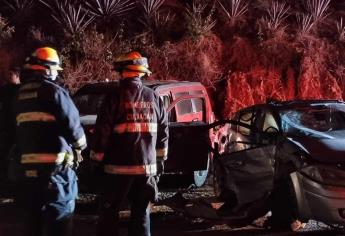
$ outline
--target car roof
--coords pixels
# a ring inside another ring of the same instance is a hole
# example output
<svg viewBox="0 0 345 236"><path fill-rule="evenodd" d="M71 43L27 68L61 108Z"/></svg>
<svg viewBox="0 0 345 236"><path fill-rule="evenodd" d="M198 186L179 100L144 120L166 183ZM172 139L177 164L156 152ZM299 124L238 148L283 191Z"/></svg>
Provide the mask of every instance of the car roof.
<svg viewBox="0 0 345 236"><path fill-rule="evenodd" d="M96 94L101 92L108 91L110 92L111 90L119 85L119 80L112 80L114 81L105 82L107 81L98 82L87 84L81 87L75 94L75 95L80 94L90 94L94 93ZM170 80L162 80L164 81L156 80L142 80L143 84L148 87L149 87L154 90L156 90L159 88L167 88L178 87L188 85L201 85L201 83L199 82L182 81Z"/></svg>
<svg viewBox="0 0 345 236"><path fill-rule="evenodd" d="M322 105L341 104L345 104L343 101L335 100L296 100L282 101L270 100L263 104L258 104L248 107L242 109L237 112L240 112L250 110L254 108L268 109L273 110L277 110L288 109L299 108L315 106Z"/></svg>

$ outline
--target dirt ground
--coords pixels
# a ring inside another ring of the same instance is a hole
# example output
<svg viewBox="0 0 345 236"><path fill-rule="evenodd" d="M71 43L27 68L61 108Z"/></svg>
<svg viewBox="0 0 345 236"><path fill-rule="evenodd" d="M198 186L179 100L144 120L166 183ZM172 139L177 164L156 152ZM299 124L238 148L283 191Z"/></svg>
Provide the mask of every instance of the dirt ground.
<svg viewBox="0 0 345 236"><path fill-rule="evenodd" d="M306 228L298 232L276 231L274 232L258 226L265 220L265 217L260 218L251 225L239 228L229 226L223 222L218 222L214 220L207 220L188 216L175 209L175 211L169 206L177 191L182 189L166 189L161 192L160 197L161 201L152 206L151 222L152 232L152 236L192 236L196 235L205 236L238 235L331 235L345 235L344 233L337 232L317 222L311 221L307 224ZM95 195L91 194L81 194L78 202L74 219L74 229L73 236L83 235L84 236L91 236L95 235L97 219L97 204L95 204ZM10 198L0 198L0 236L21 236L23 231L22 217L17 214L18 210L13 202ZM212 198L213 192L211 186L207 186L199 189L181 190L183 197L191 199L194 198ZM126 235L126 230L128 223L129 215L129 211L125 210L121 212L121 231L122 235Z"/></svg>

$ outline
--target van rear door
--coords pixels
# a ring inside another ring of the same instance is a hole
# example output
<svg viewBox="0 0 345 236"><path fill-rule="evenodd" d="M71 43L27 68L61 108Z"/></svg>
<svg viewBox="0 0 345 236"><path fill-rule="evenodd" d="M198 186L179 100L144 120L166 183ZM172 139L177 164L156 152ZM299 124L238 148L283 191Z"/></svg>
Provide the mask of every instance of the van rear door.
<svg viewBox="0 0 345 236"><path fill-rule="evenodd" d="M188 95L177 99L171 103L167 110L170 118L169 129L169 146L168 159L166 162L166 172L189 172L197 170L205 170L208 166L208 159L211 145L210 141L208 125L204 120L204 116L201 111L194 112L194 107L202 106L202 104L198 104L198 106L193 105L193 98L201 102L202 102L203 97L202 93L197 95ZM190 103L190 112L182 113L181 107L186 106L187 109Z"/></svg>

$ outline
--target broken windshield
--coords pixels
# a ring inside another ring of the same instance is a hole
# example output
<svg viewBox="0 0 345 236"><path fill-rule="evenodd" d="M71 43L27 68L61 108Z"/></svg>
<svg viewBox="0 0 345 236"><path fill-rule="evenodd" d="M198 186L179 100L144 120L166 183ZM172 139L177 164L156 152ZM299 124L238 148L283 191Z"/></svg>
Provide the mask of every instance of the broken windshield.
<svg viewBox="0 0 345 236"><path fill-rule="evenodd" d="M279 113L281 120L281 126L284 133L292 135L313 136L320 138L332 138L332 136L327 135L332 131L345 131L345 105L341 104L334 105L317 105L299 108L282 110Z"/></svg>

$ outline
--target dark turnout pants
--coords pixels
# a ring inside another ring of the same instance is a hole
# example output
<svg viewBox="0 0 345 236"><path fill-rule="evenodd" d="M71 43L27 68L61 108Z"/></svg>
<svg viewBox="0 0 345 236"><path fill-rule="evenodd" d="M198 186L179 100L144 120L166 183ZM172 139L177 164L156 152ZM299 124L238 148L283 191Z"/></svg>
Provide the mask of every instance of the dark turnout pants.
<svg viewBox="0 0 345 236"><path fill-rule="evenodd" d="M0 143L0 182L6 181L7 179L8 160L8 156L11 148L11 144L6 143L3 138L6 138L4 137L0 137L2 143Z"/></svg>
<svg viewBox="0 0 345 236"><path fill-rule="evenodd" d="M26 178L22 181L20 190L17 197L18 204L22 207L25 224L25 236L64 236L71 235L72 225L72 217L75 206L75 201L77 194L77 179L74 170L69 168L65 169L58 167L49 178L33 178L35 177Z"/></svg>
<svg viewBox="0 0 345 236"><path fill-rule="evenodd" d="M98 225L98 229L97 236L115 236L119 235L118 229L119 219L119 212L124 201L127 197L131 206L131 215L128 230L128 236L150 236L150 215L149 202L154 201L157 195L157 185L154 177L138 176L114 175L110 175L106 174L104 177L104 187L101 200L101 210Z"/></svg>

